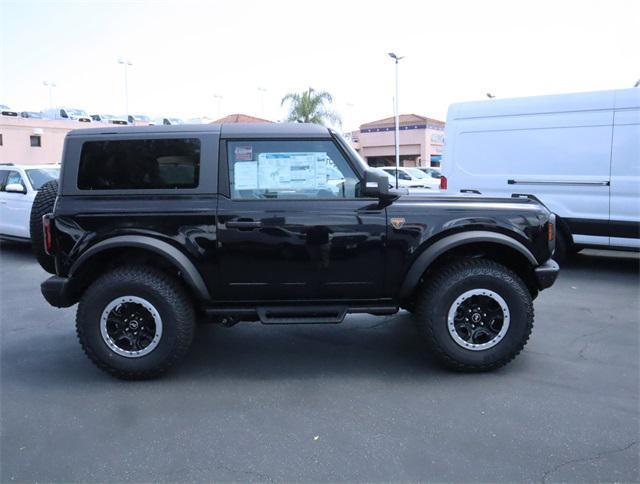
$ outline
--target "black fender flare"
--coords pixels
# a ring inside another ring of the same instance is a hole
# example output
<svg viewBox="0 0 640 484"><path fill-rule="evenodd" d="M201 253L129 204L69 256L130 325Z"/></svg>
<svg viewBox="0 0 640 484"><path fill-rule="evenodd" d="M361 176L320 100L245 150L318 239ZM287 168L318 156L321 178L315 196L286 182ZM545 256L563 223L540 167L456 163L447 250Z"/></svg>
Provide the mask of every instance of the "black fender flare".
<svg viewBox="0 0 640 484"><path fill-rule="evenodd" d="M209 300L210 296L206 285L200 273L188 257L178 249L168 243L152 237L139 235L126 235L113 237L99 242L87 249L73 264L69 272L70 278L76 272L93 256L108 249L132 247L145 249L160 255L163 257L180 271L185 281L190 288L194 290L198 299Z"/></svg>
<svg viewBox="0 0 640 484"><path fill-rule="evenodd" d="M399 293L400 299L405 299L409 297L419 282L422 275L433 261L446 252L458 246L475 243L489 242L503 245L516 250L525 257L533 267L540 265L535 257L527 247L517 240L501 233L485 231L466 231L453 234L445 237L437 241L424 250L416 259L407 272Z"/></svg>

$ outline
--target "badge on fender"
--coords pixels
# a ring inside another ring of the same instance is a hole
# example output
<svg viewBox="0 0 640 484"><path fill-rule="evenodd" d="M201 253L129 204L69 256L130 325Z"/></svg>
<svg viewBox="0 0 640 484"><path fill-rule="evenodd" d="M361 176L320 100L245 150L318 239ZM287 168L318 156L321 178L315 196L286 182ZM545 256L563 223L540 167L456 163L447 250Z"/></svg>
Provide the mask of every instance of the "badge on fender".
<svg viewBox="0 0 640 484"><path fill-rule="evenodd" d="M390 221L391 225L396 229L400 229L404 224L405 222L405 218L401 217L393 217L395 218L391 218Z"/></svg>

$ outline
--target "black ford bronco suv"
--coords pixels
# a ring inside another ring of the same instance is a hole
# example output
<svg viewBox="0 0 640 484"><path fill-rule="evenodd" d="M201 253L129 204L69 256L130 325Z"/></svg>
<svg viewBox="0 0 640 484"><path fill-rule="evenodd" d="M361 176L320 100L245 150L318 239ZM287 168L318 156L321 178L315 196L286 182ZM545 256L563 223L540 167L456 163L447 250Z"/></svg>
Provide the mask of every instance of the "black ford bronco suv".
<svg viewBox="0 0 640 484"><path fill-rule="evenodd" d="M89 358L101 368L120 378L149 378L163 373L185 355L194 337L197 321L209 319L229 327L239 321L259 321L265 324L341 323L347 313L392 314L402 308L411 311L430 351L447 366L460 370L479 371L500 367L515 357L527 342L533 326L533 298L555 281L559 268L551 258L555 243L555 218L542 204L527 198L494 199L477 197L409 196L390 191L388 176L368 167L342 138L328 128L305 124L226 124L83 129L70 132L66 137L60 181L44 186L33 206L32 223L36 254L43 267L54 275L41 284L42 294L53 307L68 307L78 303L76 323L78 339Z"/></svg>

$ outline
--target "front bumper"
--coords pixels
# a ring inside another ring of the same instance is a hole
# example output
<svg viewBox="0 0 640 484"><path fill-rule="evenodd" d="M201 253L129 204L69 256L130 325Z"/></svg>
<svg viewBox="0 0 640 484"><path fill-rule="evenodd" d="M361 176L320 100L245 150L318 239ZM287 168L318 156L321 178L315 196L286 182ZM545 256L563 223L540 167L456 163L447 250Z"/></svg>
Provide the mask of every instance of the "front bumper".
<svg viewBox="0 0 640 484"><path fill-rule="evenodd" d="M542 290L552 286L557 278L559 271L559 266L554 260L550 259L548 261L534 269L535 274L539 289Z"/></svg>
<svg viewBox="0 0 640 484"><path fill-rule="evenodd" d="M51 305L55 307L62 308L69 307L75 304L78 300L75 292L73 283L71 279L57 276L53 276L45 280L41 285L41 291L46 301Z"/></svg>

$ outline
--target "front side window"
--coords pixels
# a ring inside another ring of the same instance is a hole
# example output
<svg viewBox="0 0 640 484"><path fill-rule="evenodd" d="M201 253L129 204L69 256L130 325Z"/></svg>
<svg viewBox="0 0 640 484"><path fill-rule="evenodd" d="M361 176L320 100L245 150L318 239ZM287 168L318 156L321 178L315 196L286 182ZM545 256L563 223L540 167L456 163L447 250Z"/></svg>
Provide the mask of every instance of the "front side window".
<svg viewBox="0 0 640 484"><path fill-rule="evenodd" d="M6 181L4 185L6 187L7 185L14 184L18 184L22 186L25 190L25 186L22 180L22 178L19 172L15 171L9 171Z"/></svg>
<svg viewBox="0 0 640 484"><path fill-rule="evenodd" d="M290 198L297 199L354 198L358 197L359 180L345 158L332 141L326 140L272 140L268 141L234 141L227 144L229 166L230 196L235 199L277 199Z"/></svg>
<svg viewBox="0 0 640 484"><path fill-rule="evenodd" d="M78 178L78 188L83 190L167 189L197 188L199 181L201 147L199 139L153 139L131 140L90 141L83 144L81 153Z"/></svg>

